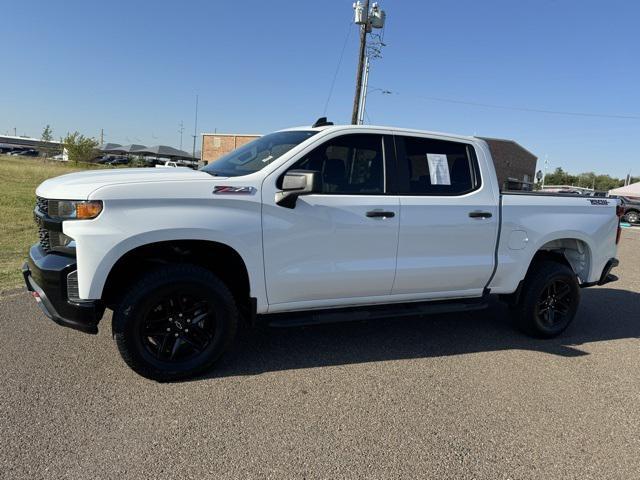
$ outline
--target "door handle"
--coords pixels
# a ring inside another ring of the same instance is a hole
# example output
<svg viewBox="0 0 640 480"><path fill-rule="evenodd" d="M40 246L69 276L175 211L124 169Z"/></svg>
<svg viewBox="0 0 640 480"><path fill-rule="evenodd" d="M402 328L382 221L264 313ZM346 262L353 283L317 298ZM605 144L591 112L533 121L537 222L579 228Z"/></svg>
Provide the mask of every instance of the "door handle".
<svg viewBox="0 0 640 480"><path fill-rule="evenodd" d="M374 210L366 212L366 216L370 218L391 218L395 216L395 213L391 211Z"/></svg>
<svg viewBox="0 0 640 480"><path fill-rule="evenodd" d="M489 218L493 217L491 212L481 211L473 211L468 213L469 217L474 218Z"/></svg>

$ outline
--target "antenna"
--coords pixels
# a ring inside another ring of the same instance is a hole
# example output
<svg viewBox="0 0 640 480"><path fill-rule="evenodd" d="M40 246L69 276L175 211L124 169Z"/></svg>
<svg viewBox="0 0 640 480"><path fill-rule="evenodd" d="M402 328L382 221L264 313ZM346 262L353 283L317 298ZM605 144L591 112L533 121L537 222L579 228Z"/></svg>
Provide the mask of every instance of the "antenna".
<svg viewBox="0 0 640 480"><path fill-rule="evenodd" d="M312 128L314 128L322 126L328 126L333 125L333 122L331 122L327 121L327 117L320 117L312 126Z"/></svg>

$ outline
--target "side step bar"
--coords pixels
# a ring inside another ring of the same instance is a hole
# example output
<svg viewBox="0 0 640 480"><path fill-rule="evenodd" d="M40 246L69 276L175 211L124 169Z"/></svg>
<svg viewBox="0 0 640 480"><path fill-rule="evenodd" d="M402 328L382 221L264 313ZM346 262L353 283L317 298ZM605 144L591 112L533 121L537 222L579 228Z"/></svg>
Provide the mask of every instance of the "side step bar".
<svg viewBox="0 0 640 480"><path fill-rule="evenodd" d="M488 307L488 291L483 297L468 299L461 299L450 301L439 301L404 303L333 309L268 314L258 315L258 322L269 326L278 328L356 321L379 319L393 317L405 317L480 310Z"/></svg>

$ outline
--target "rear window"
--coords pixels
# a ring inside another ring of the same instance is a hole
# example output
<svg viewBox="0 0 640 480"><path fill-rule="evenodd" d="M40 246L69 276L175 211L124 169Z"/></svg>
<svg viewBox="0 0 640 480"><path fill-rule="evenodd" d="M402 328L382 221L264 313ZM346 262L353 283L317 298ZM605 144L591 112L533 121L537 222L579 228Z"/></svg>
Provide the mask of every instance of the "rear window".
<svg viewBox="0 0 640 480"><path fill-rule="evenodd" d="M400 172L404 171L408 178L408 191L402 193L418 195L461 195L473 191L479 187L479 177L476 159L472 147L468 144L427 138L403 136L397 136L396 141L401 143L398 150Z"/></svg>

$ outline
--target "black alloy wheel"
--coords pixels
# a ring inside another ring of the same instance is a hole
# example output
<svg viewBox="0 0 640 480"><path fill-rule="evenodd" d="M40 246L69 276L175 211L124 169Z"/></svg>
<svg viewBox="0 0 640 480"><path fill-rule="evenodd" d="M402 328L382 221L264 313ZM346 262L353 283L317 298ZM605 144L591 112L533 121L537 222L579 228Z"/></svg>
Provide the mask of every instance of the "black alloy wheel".
<svg viewBox="0 0 640 480"><path fill-rule="evenodd" d="M237 330L238 312L234 297L225 284L209 270L190 264L174 264L156 268L144 274L130 286L128 292L114 311L113 320L113 335L123 360L135 371L145 377L160 381L182 380L199 375L210 369L231 344Z"/></svg>
<svg viewBox="0 0 640 480"><path fill-rule="evenodd" d="M571 309L572 300L571 295L571 288L569 284L562 280L552 280L543 290L539 300L536 306L536 314L539 321L550 329L554 329L565 323Z"/></svg>
<svg viewBox="0 0 640 480"><path fill-rule="evenodd" d="M160 300L147 311L140 326L140 335L142 343L149 354L162 361L177 361L189 360L199 355L211 344L216 332L216 318L215 313L209 300L185 291L178 291Z"/></svg>
<svg viewBox="0 0 640 480"><path fill-rule="evenodd" d="M554 261L542 260L533 264L523 283L518 300L512 310L515 321L519 328L529 335L540 338L552 338L563 332L572 322L577 312L580 298L580 289L576 275L568 265Z"/></svg>

